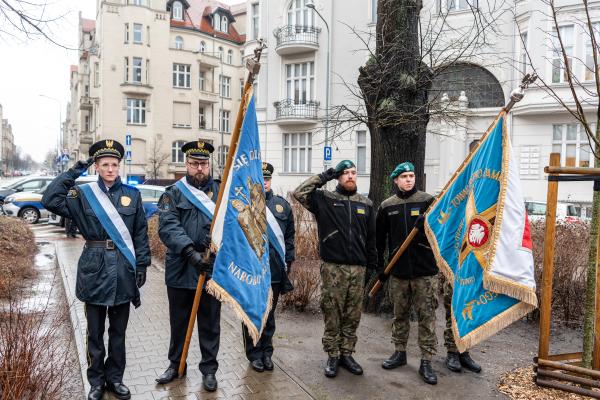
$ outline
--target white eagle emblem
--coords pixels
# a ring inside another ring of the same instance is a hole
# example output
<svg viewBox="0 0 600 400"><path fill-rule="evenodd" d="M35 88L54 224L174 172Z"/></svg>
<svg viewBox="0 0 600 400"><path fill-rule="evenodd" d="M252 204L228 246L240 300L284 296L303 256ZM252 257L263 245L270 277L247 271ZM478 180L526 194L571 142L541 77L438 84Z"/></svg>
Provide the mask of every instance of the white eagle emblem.
<svg viewBox="0 0 600 400"><path fill-rule="evenodd" d="M473 223L469 231L469 242L475 245L481 245L485 238L486 234L484 226L478 223Z"/></svg>

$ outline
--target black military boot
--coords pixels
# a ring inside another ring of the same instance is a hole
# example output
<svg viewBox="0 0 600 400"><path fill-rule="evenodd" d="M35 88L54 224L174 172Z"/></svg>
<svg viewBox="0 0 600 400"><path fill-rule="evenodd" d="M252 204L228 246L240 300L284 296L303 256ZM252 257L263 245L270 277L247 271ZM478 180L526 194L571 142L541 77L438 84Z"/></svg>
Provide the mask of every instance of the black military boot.
<svg viewBox="0 0 600 400"><path fill-rule="evenodd" d="M332 378L337 376L339 362L339 358L337 357L332 357L330 356L327 361L326 368L325 366L324 372L326 377Z"/></svg>
<svg viewBox="0 0 600 400"><path fill-rule="evenodd" d="M263 372L265 369L265 367L262 360L260 359L255 359L257 360L253 360L250 362L252 369L253 369L258 372Z"/></svg>
<svg viewBox="0 0 600 400"><path fill-rule="evenodd" d="M407 364L407 359L406 352L404 351L395 351L390 358L384 361L383 360L382 367L385 369L393 369Z"/></svg>
<svg viewBox="0 0 600 400"><path fill-rule="evenodd" d="M420 363L419 373L425 382L432 385L436 385L437 383L437 377L431 365L431 361L429 360L421 359L421 365Z"/></svg>
<svg viewBox="0 0 600 400"><path fill-rule="evenodd" d="M449 351L447 353L446 361L445 359L445 364L449 370L459 373L462 371L461 364L459 357L459 352Z"/></svg>
<svg viewBox="0 0 600 400"><path fill-rule="evenodd" d="M363 370L361 366L353 359L352 355L342 355L340 359L340 365L347 369L350 372L355 375L361 375L363 374Z"/></svg>
<svg viewBox="0 0 600 400"><path fill-rule="evenodd" d="M216 391L218 385L217 382L215 374L208 373L210 374L203 375L202 381L204 389L210 392L212 392Z"/></svg>
<svg viewBox="0 0 600 400"><path fill-rule="evenodd" d="M262 360L263 361L264 369L268 371L272 371L274 368L274 364L272 360L271 356L269 356L265 355Z"/></svg>
<svg viewBox="0 0 600 400"><path fill-rule="evenodd" d="M480 373L482 369L480 365L475 362L470 356L469 352L463 352L465 353L461 353L459 357L460 363L462 367L466 368L466 369L476 373Z"/></svg>
<svg viewBox="0 0 600 400"><path fill-rule="evenodd" d="M107 389L118 399L122 400L126 400L130 399L131 396L130 391L127 386L120 382L114 382L112 383L107 383Z"/></svg>
<svg viewBox="0 0 600 400"><path fill-rule="evenodd" d="M100 385L96 386L91 387L88 395L87 400L101 400L104 392L104 385Z"/></svg>

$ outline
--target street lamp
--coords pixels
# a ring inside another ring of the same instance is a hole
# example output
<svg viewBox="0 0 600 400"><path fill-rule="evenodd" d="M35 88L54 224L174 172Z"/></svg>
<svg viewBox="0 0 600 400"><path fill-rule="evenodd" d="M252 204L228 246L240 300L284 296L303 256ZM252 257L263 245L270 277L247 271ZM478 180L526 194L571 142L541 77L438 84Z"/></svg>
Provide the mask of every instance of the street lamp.
<svg viewBox="0 0 600 400"><path fill-rule="evenodd" d="M306 0L306 7L312 9L316 13L326 26L327 34L327 38L326 69L327 67L326 76L326 91L325 130L325 147L327 147L329 142L329 137L328 133L329 125L330 98L330 32L328 24L326 21L316 8L313 0ZM324 159L324 169L327 169L328 161Z"/></svg>
<svg viewBox="0 0 600 400"><path fill-rule="evenodd" d="M54 101L58 104L59 110L59 132L58 139L57 143L58 149L57 149L59 157L62 155L62 149L63 145L62 140L63 140L62 135L62 102L58 99L54 97L49 96L42 94L38 94L39 97L41 97L49 99ZM64 166L61 161L60 167L61 171L62 172L63 172Z"/></svg>

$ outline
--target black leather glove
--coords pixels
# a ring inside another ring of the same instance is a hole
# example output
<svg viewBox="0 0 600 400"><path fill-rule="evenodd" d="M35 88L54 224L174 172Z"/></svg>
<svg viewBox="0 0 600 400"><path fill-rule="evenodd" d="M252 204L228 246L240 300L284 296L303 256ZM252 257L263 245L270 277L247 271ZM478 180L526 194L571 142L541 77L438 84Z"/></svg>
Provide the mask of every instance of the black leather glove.
<svg viewBox="0 0 600 400"><path fill-rule="evenodd" d="M81 175L84 171L85 172L92 163L93 162L93 158L91 157L84 161L82 160L77 161L73 167L73 169Z"/></svg>
<svg viewBox="0 0 600 400"><path fill-rule="evenodd" d="M382 283L384 283L389 279L390 275L385 273L386 272L382 272L378 274L378 280Z"/></svg>
<svg viewBox="0 0 600 400"><path fill-rule="evenodd" d="M338 177L338 176L334 168L329 168L329 169L319 174L322 184L326 184L325 183Z"/></svg>
<svg viewBox="0 0 600 400"><path fill-rule="evenodd" d="M202 245L204 249L208 249L210 246L212 239L210 234L211 233L207 234L206 235L203 242L202 241Z"/></svg>
<svg viewBox="0 0 600 400"><path fill-rule="evenodd" d="M146 280L146 271L136 271L136 284L138 288L140 288L145 284Z"/></svg>
<svg viewBox="0 0 600 400"><path fill-rule="evenodd" d="M420 214L415 222L415 223L414 227L418 229L421 232L425 231L424 230L425 214Z"/></svg>
<svg viewBox="0 0 600 400"><path fill-rule="evenodd" d="M196 269L198 273L212 273L213 264L214 264L215 255L211 253L208 261L205 261L203 254L195 250L191 244L182 250L182 255L188 264Z"/></svg>

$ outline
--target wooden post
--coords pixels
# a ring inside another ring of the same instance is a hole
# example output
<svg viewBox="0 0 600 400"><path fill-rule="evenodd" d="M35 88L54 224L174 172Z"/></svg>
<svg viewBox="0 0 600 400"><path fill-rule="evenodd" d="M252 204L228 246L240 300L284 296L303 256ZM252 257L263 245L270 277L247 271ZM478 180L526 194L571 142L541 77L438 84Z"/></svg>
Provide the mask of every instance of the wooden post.
<svg viewBox="0 0 600 400"><path fill-rule="evenodd" d="M551 315L551 307L553 278L556 219L558 188L558 181L548 181L545 224L544 251L543 261L541 303L540 304L540 325L538 358L543 359L547 358L549 353L549 346ZM550 153L550 166L560 166L560 153ZM554 174L549 174L549 176L557 176Z"/></svg>

